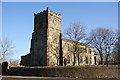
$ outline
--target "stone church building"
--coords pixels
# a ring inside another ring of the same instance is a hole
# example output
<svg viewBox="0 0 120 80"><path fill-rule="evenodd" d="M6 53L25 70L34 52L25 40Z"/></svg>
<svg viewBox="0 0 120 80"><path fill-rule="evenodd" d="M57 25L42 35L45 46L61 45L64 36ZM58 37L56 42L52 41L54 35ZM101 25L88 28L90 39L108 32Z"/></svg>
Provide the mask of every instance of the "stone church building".
<svg viewBox="0 0 120 80"><path fill-rule="evenodd" d="M72 43L73 41L61 38L62 34L61 33L61 14L58 14L52 11L48 8L42 12L35 14L34 15L34 32L32 34L31 44L30 53L24 56L21 56L21 60L20 64L24 66L72 66L74 61L75 63L75 65L97 65L98 63L98 55L94 53L94 48L84 44L80 43L79 42L79 46L82 51L82 53L81 51L78 57L76 54L74 58L74 55L70 52L71 46L72 48Z"/></svg>

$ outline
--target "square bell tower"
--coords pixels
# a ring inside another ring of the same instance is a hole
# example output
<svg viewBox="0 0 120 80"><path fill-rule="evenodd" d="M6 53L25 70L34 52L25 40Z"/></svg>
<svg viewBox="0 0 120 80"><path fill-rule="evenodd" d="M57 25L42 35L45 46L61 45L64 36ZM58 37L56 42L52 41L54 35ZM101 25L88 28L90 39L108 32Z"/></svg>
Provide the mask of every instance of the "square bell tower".
<svg viewBox="0 0 120 80"><path fill-rule="evenodd" d="M61 38L60 34L61 32L61 14L58 14L52 11L48 8L42 12L35 14L34 15L34 32L32 34L31 44L30 53L26 55L21 57L21 65L30 66L55 66L59 65L60 61L59 62L60 56L60 50L61 42L60 44Z"/></svg>

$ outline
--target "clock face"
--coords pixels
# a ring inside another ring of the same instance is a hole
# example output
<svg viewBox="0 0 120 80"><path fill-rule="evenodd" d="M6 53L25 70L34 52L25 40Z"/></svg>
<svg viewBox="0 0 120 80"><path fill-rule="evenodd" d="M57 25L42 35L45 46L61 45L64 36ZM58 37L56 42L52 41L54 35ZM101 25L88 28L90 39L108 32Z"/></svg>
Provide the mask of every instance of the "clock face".
<svg viewBox="0 0 120 80"><path fill-rule="evenodd" d="M53 24L56 24L57 23L56 20L53 20Z"/></svg>

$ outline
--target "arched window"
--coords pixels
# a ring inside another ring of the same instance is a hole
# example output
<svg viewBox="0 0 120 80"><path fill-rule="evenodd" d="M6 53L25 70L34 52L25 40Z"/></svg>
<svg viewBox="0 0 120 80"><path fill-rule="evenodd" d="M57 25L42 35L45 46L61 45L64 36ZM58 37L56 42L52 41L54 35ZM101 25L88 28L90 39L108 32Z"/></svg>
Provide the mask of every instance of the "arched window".
<svg viewBox="0 0 120 80"><path fill-rule="evenodd" d="M79 63L82 64L83 60L82 61L82 56L79 56Z"/></svg>
<svg viewBox="0 0 120 80"><path fill-rule="evenodd" d="M86 57L86 64L88 64L88 57Z"/></svg>
<svg viewBox="0 0 120 80"><path fill-rule="evenodd" d="M91 54L91 49L89 49L89 53Z"/></svg>
<svg viewBox="0 0 120 80"><path fill-rule="evenodd" d="M67 63L70 64L70 56L68 56L67 59Z"/></svg>

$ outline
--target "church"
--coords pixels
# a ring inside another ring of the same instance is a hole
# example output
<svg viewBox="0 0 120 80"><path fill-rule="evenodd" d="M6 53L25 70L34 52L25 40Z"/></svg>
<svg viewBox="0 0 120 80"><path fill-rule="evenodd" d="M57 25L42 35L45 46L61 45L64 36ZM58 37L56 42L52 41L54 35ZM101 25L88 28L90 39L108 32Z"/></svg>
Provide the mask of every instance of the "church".
<svg viewBox="0 0 120 80"><path fill-rule="evenodd" d="M72 47L72 45L73 41L71 40L66 39L62 39L61 28L61 14L58 14L52 11L48 8L40 13L34 14L34 32L32 34L31 44L30 53L24 56L21 56L21 60L20 65L27 66L73 66L73 62L74 64L74 66L85 65L98 65L98 55L95 53L94 48L85 44L79 43L79 48L82 50L79 55L80 56L76 55L74 57L73 53L70 52L70 50Z"/></svg>

